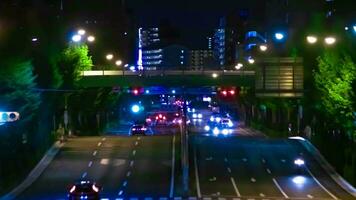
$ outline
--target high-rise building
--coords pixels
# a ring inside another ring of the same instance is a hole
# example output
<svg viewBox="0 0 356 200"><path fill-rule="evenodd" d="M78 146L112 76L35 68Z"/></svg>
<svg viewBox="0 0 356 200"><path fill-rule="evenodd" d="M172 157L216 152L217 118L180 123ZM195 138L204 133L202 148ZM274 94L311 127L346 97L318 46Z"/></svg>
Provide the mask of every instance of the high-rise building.
<svg viewBox="0 0 356 200"><path fill-rule="evenodd" d="M207 50L191 50L190 53L190 65L191 69L196 70L200 70L206 68L210 68L214 67L215 63L216 63L215 60L213 52L213 50L205 49Z"/></svg>
<svg viewBox="0 0 356 200"><path fill-rule="evenodd" d="M153 27L155 28L139 28L138 31L138 50L137 52L138 56L137 65L139 70L154 70L161 66L163 61L163 49L160 43L160 41L159 28Z"/></svg>

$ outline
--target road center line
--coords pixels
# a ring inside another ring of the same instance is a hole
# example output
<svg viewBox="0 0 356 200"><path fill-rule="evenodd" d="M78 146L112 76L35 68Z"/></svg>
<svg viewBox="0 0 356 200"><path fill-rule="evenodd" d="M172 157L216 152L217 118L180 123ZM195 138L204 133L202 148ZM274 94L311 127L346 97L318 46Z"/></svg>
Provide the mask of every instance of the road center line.
<svg viewBox="0 0 356 200"><path fill-rule="evenodd" d="M230 174L232 172L230 168L228 167L227 169Z"/></svg>
<svg viewBox="0 0 356 200"><path fill-rule="evenodd" d="M93 153L93 156L96 156L97 155L97 151L96 149Z"/></svg>
<svg viewBox="0 0 356 200"><path fill-rule="evenodd" d="M276 179L274 178L272 179L276 186L280 191L285 198L288 199L289 199L288 195L286 194L278 183Z"/></svg>
<svg viewBox="0 0 356 200"><path fill-rule="evenodd" d="M199 179L198 168L197 163L196 148L194 148L194 165L195 171L196 187L197 193L199 200L201 197L201 193Z"/></svg>
<svg viewBox="0 0 356 200"><path fill-rule="evenodd" d="M128 171L126 175L128 178L131 174L131 171Z"/></svg>
<svg viewBox="0 0 356 200"><path fill-rule="evenodd" d="M87 176L87 172L84 172L82 176L82 178L85 178Z"/></svg>
<svg viewBox="0 0 356 200"><path fill-rule="evenodd" d="M139 144L137 140L135 143L135 147L136 146Z"/></svg>
<svg viewBox="0 0 356 200"><path fill-rule="evenodd" d="M98 144L98 146L99 148L102 144L100 141Z"/></svg>
<svg viewBox="0 0 356 200"><path fill-rule="evenodd" d="M306 165L305 167L308 172L312 177L317 184L327 193L335 200L338 200L338 198L334 195L321 184L312 173L308 168Z"/></svg>
<svg viewBox="0 0 356 200"><path fill-rule="evenodd" d="M134 160L130 161L130 166L131 168L134 164L134 161L132 161Z"/></svg>
<svg viewBox="0 0 356 200"><path fill-rule="evenodd" d="M268 174L271 174L271 170L267 168L266 170Z"/></svg>
<svg viewBox="0 0 356 200"><path fill-rule="evenodd" d="M106 140L105 136L103 139L102 137L102 141L106 141Z"/></svg>
<svg viewBox="0 0 356 200"><path fill-rule="evenodd" d="M88 167L91 167L93 163L93 161L90 161L88 165Z"/></svg>
<svg viewBox="0 0 356 200"><path fill-rule="evenodd" d="M136 154L136 150L133 150L132 154L135 156Z"/></svg>
<svg viewBox="0 0 356 200"><path fill-rule="evenodd" d="M174 181L175 165L175 141L176 139L174 134L172 141L172 160L171 175L171 179L170 192L169 197L172 198L173 198L174 194Z"/></svg>
<svg viewBox="0 0 356 200"><path fill-rule="evenodd" d="M232 184L236 193L237 197L241 197L241 195L236 185L236 183L233 177L230 177Z"/></svg>

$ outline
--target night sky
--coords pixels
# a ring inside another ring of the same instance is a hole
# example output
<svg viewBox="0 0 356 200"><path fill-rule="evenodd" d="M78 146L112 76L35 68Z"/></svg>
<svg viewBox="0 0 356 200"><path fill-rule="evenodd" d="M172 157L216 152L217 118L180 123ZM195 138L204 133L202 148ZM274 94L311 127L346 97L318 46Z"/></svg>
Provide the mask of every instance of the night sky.
<svg viewBox="0 0 356 200"><path fill-rule="evenodd" d="M171 25L179 29L182 37L181 39L182 43L186 44L192 41L196 41L192 44L190 44L190 48L206 48L206 37L213 32L214 28L218 27L220 17L232 12L236 12L241 9L249 9L251 17L262 17L264 0L248 0L250 1L242 0L182 0L178 1L164 0L128 0L126 3L129 9L133 11L134 16L139 26L158 26L160 23L168 21Z"/></svg>

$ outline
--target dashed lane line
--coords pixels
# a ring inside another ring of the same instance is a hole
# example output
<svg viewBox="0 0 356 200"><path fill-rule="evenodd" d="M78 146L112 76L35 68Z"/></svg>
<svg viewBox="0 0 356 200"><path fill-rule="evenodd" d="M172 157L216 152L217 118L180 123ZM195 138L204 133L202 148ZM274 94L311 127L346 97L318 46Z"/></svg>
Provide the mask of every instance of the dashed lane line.
<svg viewBox="0 0 356 200"><path fill-rule="evenodd" d="M176 139L174 134L172 141L172 159L171 174L170 192L169 196L171 199L174 195L174 180L175 176L174 178L175 168L175 143Z"/></svg>
<svg viewBox="0 0 356 200"><path fill-rule="evenodd" d="M238 189L235 181L233 177L230 177L230 179L234 188L235 192L237 196L237 197L241 197L241 195Z"/></svg>
<svg viewBox="0 0 356 200"><path fill-rule="evenodd" d="M327 193L335 200L338 200L338 198L334 195L320 183L308 168L307 166L304 167L308 170L307 171L312 177L317 184Z"/></svg>
<svg viewBox="0 0 356 200"><path fill-rule="evenodd" d="M201 198L202 194L201 196L200 184L198 170L197 157L196 152L196 148L194 148L194 161L195 175L196 183L196 187L198 198Z"/></svg>

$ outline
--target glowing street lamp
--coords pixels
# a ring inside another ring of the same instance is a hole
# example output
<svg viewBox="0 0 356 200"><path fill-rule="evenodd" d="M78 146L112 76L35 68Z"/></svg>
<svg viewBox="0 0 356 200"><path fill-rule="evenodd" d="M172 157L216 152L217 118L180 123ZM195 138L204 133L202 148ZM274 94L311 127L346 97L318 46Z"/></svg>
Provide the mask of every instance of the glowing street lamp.
<svg viewBox="0 0 356 200"><path fill-rule="evenodd" d="M85 36L86 31L84 29L80 29L79 31L78 29L78 34L83 36L84 34Z"/></svg>
<svg viewBox="0 0 356 200"><path fill-rule="evenodd" d="M336 42L336 38L331 36L325 38L325 43L328 45L332 45Z"/></svg>
<svg viewBox="0 0 356 200"><path fill-rule="evenodd" d="M353 25L353 30L355 34L356 32L356 25Z"/></svg>
<svg viewBox="0 0 356 200"><path fill-rule="evenodd" d="M73 36L72 37L72 41L75 42L80 42L82 38L82 36L78 34L77 34Z"/></svg>
<svg viewBox="0 0 356 200"><path fill-rule="evenodd" d="M87 39L88 42L94 42L95 41L95 37L93 36L88 36Z"/></svg>
<svg viewBox="0 0 356 200"><path fill-rule="evenodd" d="M265 52L265 50L266 52L268 48L267 45L260 45L260 47L259 47L261 51Z"/></svg>
<svg viewBox="0 0 356 200"><path fill-rule="evenodd" d="M243 64L242 63L238 63L235 67L236 70L240 70L243 66Z"/></svg>
<svg viewBox="0 0 356 200"><path fill-rule="evenodd" d="M275 33L275 39L279 40L279 41L284 39L285 37L286 36L282 33L280 32L276 32L278 33Z"/></svg>
<svg viewBox="0 0 356 200"><path fill-rule="evenodd" d="M248 61L250 64L254 64L255 62L255 61L251 56L250 58L249 56Z"/></svg>
<svg viewBox="0 0 356 200"><path fill-rule="evenodd" d="M218 78L218 74L217 73L213 73L212 76L214 78Z"/></svg>
<svg viewBox="0 0 356 200"><path fill-rule="evenodd" d="M307 36L307 42L311 44L315 44L317 41L318 40L317 37L313 36Z"/></svg>
<svg viewBox="0 0 356 200"><path fill-rule="evenodd" d="M112 55L114 54L107 54L106 57L107 60L112 60L114 56Z"/></svg>
<svg viewBox="0 0 356 200"><path fill-rule="evenodd" d="M122 61L120 60L118 60L115 62L116 66L121 66L122 65Z"/></svg>

